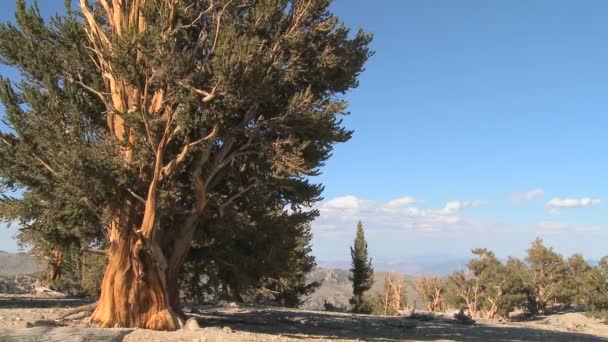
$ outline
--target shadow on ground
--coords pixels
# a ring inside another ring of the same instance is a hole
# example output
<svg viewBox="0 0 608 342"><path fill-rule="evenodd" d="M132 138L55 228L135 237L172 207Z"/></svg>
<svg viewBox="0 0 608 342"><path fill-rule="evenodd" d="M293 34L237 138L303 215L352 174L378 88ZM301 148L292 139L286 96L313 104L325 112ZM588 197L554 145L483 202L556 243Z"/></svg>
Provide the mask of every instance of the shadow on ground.
<svg viewBox="0 0 608 342"><path fill-rule="evenodd" d="M210 310L196 315L201 326L218 326L229 327L234 330L255 333L280 334L287 337L302 338L347 339L356 339L368 341L418 340L423 341L445 340L464 341L507 341L511 342L522 341L608 341L608 339L576 332L562 332L511 326L492 326L481 324L470 326L444 321L438 321L418 322L418 327L412 328L408 319L396 317L383 317L356 315L277 309Z"/></svg>
<svg viewBox="0 0 608 342"><path fill-rule="evenodd" d="M0 297L0 309L27 309L48 308L75 307L92 303L96 300L84 298L52 298L30 297Z"/></svg>

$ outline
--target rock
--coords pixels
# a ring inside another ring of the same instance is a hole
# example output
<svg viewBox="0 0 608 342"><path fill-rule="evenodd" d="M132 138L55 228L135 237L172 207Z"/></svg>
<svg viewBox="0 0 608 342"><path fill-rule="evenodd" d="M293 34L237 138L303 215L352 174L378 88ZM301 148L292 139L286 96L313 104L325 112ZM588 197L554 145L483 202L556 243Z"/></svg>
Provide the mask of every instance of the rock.
<svg viewBox="0 0 608 342"><path fill-rule="evenodd" d="M197 318L189 318L185 323L183 329L183 330L192 331L196 331L201 330L201 328L196 319Z"/></svg>
<svg viewBox="0 0 608 342"><path fill-rule="evenodd" d="M232 333L232 329L229 327L223 327L222 330L227 333Z"/></svg>

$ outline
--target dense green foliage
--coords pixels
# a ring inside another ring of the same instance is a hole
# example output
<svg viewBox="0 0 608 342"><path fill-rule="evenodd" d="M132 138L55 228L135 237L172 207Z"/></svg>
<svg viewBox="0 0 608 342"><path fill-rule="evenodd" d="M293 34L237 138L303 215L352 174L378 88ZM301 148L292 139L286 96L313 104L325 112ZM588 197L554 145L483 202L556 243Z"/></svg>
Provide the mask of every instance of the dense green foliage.
<svg viewBox="0 0 608 342"><path fill-rule="evenodd" d="M369 313L371 310L371 306L365 301L364 293L372 287L374 279L374 271L372 267L371 258L368 257L367 243L365 239L363 225L360 220L357 225L356 236L354 240L354 245L350 247L351 253L352 263L350 280L352 281L353 289L353 297L349 300L354 312L365 313Z"/></svg>
<svg viewBox="0 0 608 342"><path fill-rule="evenodd" d="M185 278L182 283L187 298L200 302L206 299L220 299L253 302L269 300L285 306L297 306L304 296L308 295L318 287L318 282L306 283L306 275L317 265L310 253L310 243L311 237L309 221L315 216L314 212L288 213L277 209L273 216L263 208L264 203L251 202L250 205L258 207L261 211L256 213L251 206L247 217L237 212L227 214L222 218L208 223L202 233L207 235L206 244L193 247L186 265Z"/></svg>
<svg viewBox="0 0 608 342"><path fill-rule="evenodd" d="M474 317L482 315L491 318L497 316L507 317L509 312L521 309L530 313L544 313L552 309L572 305L578 305L593 313L605 313L608 309L608 280L607 273L608 257L603 258L597 266L592 266L579 254L573 255L566 261L551 248L544 245L542 240L537 239L532 244L525 261L511 257L505 262L500 261L492 252L485 249L475 249L471 252L477 257L469 262L466 270L456 272L449 276L444 289L445 294L443 299L447 307L467 309Z"/></svg>

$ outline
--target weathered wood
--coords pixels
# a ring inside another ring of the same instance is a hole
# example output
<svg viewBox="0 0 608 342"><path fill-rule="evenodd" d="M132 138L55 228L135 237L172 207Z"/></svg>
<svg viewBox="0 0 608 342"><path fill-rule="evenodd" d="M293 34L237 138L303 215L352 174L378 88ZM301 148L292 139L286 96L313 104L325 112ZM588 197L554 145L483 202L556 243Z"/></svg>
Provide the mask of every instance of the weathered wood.
<svg viewBox="0 0 608 342"><path fill-rule="evenodd" d="M52 297L57 298L65 298L66 296L65 294L52 290L46 287L41 286L37 286L34 288L34 292L36 296Z"/></svg>
<svg viewBox="0 0 608 342"><path fill-rule="evenodd" d="M97 305L97 301L96 303L89 304L70 309L64 312L57 320L70 319L69 317L77 313L85 312L89 314L90 315L95 309Z"/></svg>
<svg viewBox="0 0 608 342"><path fill-rule="evenodd" d="M133 331L132 329L102 329L82 328L60 327L50 327L41 326L37 327L20 329L0 329L0 341L7 342L29 342L33 341L42 342L74 342L107 341L114 341L118 342L123 340L124 336Z"/></svg>

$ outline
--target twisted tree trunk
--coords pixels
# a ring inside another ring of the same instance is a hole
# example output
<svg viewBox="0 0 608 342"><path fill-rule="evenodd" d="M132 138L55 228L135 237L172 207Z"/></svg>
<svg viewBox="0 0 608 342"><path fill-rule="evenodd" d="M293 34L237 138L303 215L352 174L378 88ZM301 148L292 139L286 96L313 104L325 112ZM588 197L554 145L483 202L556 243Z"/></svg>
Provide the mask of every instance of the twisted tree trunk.
<svg viewBox="0 0 608 342"><path fill-rule="evenodd" d="M91 322L104 327L137 327L158 330L175 330L179 328L180 322L171 306L165 281L166 277L164 256L154 241L144 239L133 230L124 229L117 224L111 224L111 247L109 251L109 260L101 288L101 295L96 309L91 318Z"/></svg>
<svg viewBox="0 0 608 342"><path fill-rule="evenodd" d="M143 10L149 0L97 0L98 8L105 12L104 20L90 7L87 0L80 0L91 52L104 82L104 89L95 89L80 82L85 88L98 96L106 106L108 132L116 141L125 166L135 174L135 189L148 189L142 197L130 188L125 189L134 197L119 209L108 229L109 243L109 261L102 285L100 301L91 321L106 327L140 327L161 330L175 330L179 325L179 300L178 277L191 246L195 229L199 224L208 199L208 187L216 174L248 146L251 141L237 148L233 137L224 137L215 155L211 156L220 126L215 122L212 127L198 128L182 136L184 128L176 121L180 100L171 97L172 88L154 76L157 72L138 45L121 47L119 42L138 39L149 28ZM163 236L158 225L161 215L157 204L160 188L182 163L187 163L195 196L181 227L174 227L169 236ZM179 1L163 1L156 9L162 11L163 22L160 31L155 31L167 44L159 44L161 52L170 53L170 42L176 30L176 12ZM114 60L118 51L129 56L139 77L138 82L119 73L125 67ZM212 0L206 12L217 11L209 17L218 32L223 11L230 2L221 7ZM202 95L202 103L210 103L217 95L217 83L210 92L199 89L190 90ZM128 125L127 115L141 116L141 132ZM154 152L154 158L140 160L137 151L146 148ZM243 118L243 127L251 122L253 112ZM228 199L228 203L243 193L239 192ZM203 175L203 167L209 163L208 173ZM212 54L217 42L216 36L210 53ZM203 148L193 149L198 143Z"/></svg>

